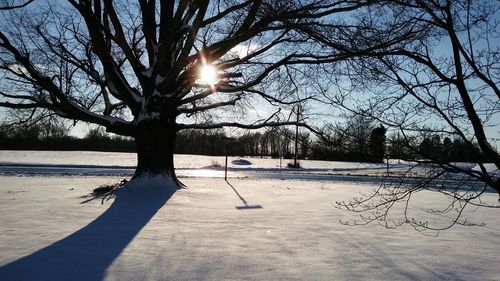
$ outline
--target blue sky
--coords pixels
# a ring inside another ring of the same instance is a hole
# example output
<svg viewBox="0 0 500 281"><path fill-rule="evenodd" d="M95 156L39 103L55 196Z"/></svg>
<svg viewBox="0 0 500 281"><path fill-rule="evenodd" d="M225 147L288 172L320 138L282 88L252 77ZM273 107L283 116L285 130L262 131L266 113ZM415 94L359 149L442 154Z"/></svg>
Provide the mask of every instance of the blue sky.
<svg viewBox="0 0 500 281"><path fill-rule="evenodd" d="M309 120L313 125L320 126L324 122L340 122L345 121L340 116L341 111L333 107L318 103L312 103L305 106L306 112L309 116ZM249 120L259 118L264 118L274 111L272 107L268 106L261 102L258 101L251 104L251 106L247 112L241 112L236 116L227 116L230 118L236 118L240 120L245 119ZM485 129L489 137L495 142L492 143L498 147L500 140L500 112L494 115L491 119L492 126ZM84 123L80 122L76 126L71 128L71 132L72 134L80 137L85 135L88 130L88 126ZM449 48L445 41L442 45L438 45L435 51L438 54L449 54ZM497 40L489 43L492 43L498 47L499 41ZM284 115L287 115L287 110L283 110ZM5 83L3 80L0 84ZM334 91L336 90L332 89L330 90ZM362 92L361 95L365 95Z"/></svg>

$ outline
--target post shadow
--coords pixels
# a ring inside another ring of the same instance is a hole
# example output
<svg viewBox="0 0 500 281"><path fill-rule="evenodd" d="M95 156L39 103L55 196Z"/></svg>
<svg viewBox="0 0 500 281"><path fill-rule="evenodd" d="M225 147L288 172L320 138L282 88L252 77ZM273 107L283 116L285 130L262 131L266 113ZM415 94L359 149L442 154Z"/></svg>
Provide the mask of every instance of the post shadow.
<svg viewBox="0 0 500 281"><path fill-rule="evenodd" d="M124 188L118 191L112 205L102 214L86 226L65 238L22 258L0 267L0 279L5 280L98 280L103 280L107 269L139 232L176 191L162 186L162 190L152 193L141 194L141 190L128 190Z"/></svg>
<svg viewBox="0 0 500 281"><path fill-rule="evenodd" d="M242 202L245 205L243 206L235 206L235 208L239 210L250 209L259 209L264 208L260 205L248 205L247 201L245 200L231 183L228 182L230 181L225 180L226 182L232 189Z"/></svg>

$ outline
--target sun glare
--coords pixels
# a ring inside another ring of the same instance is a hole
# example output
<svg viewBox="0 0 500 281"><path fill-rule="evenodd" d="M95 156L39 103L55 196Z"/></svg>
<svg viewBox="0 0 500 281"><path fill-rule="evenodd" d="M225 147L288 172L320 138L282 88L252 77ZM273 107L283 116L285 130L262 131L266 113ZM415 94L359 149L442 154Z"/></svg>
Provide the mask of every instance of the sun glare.
<svg viewBox="0 0 500 281"><path fill-rule="evenodd" d="M218 78L216 68L209 64L204 64L201 68L201 70L200 77L203 82L211 86L216 84Z"/></svg>

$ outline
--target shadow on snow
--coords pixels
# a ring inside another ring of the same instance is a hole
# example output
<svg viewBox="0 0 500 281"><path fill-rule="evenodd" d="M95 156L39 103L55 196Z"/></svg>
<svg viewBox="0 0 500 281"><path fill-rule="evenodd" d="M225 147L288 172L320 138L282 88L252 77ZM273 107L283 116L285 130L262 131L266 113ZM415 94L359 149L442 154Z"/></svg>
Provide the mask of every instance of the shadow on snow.
<svg viewBox="0 0 500 281"><path fill-rule="evenodd" d="M3 280L103 280L107 269L139 232L155 214L171 197L175 193L176 189L163 186L148 187L146 191L139 188L130 188L126 186L116 192L115 200L109 208L97 218L86 226L65 238L22 258L0 267L0 275Z"/></svg>
<svg viewBox="0 0 500 281"><path fill-rule="evenodd" d="M226 181L226 182L231 188L238 197L242 202L245 205L241 206L235 206L235 208L239 210L254 209L260 209L263 207L260 205L249 205L247 201L241 195L233 185L227 180Z"/></svg>

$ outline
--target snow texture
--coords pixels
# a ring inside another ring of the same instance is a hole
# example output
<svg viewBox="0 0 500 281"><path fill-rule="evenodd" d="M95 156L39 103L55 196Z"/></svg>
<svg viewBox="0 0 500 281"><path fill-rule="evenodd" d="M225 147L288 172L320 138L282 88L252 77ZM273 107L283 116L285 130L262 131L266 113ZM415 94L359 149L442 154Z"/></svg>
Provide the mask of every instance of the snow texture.
<svg viewBox="0 0 500 281"><path fill-rule="evenodd" d="M500 280L497 262L500 249L500 209L468 208L463 215L472 221L486 223L485 227L456 227L435 237L424 236L407 227L390 230L374 225L351 227L340 224L338 220L357 220L359 216L333 207L335 201L348 200L377 186L373 184L347 181L289 180L262 178L231 178L226 182L220 178L181 178L188 188L177 190L176 185L169 177L145 177L133 180L104 200L100 199L90 200L89 194L94 187L120 182L121 177L55 176L0 176L0 280L377 280ZM135 166L136 155L131 153L23 151L0 151L0 163L117 166ZM437 227L446 225L450 218L446 214L432 215L422 210L446 206L449 202L442 195L429 192L417 193L408 214L431 222ZM308 173L322 172L383 171L387 164L316 161L300 161ZM224 163L224 157L175 155L176 166L196 172L205 171L211 176L215 170L198 169ZM280 161L276 159L251 158L252 164L244 168L275 173ZM486 193L480 198L485 203L498 204L497 193ZM414 164L392 161L390 168L404 167ZM391 217L397 218L400 213L402 206L395 206Z"/></svg>
<svg viewBox="0 0 500 281"><path fill-rule="evenodd" d="M333 201L348 199L359 192L367 191L372 186L332 182L264 180L232 180L229 185L221 179L184 179L188 187L173 194L166 188L160 190L156 187L165 186L166 179L142 179L124 188L108 201L94 200L80 205L94 186L117 182L120 178L98 177L0 177L0 280L500 280L497 262L500 249L500 210L492 209L467 210L466 216L486 222L486 227L457 227L434 237L423 236L408 228L387 230L376 225L350 227L339 224L338 220L355 219L354 215L331 207ZM442 203L445 199L430 193L418 198L422 207ZM496 200L496 196L486 195L485 200ZM247 205L261 208L241 208ZM415 212L420 213L419 208L411 208Z"/></svg>
<svg viewBox="0 0 500 281"><path fill-rule="evenodd" d="M486 163L488 164L483 164L488 174L492 175L490 176L500 177L500 172L496 166L492 163ZM473 170L480 171L481 171L481 169L478 164L473 167Z"/></svg>

